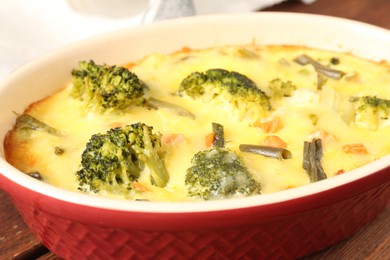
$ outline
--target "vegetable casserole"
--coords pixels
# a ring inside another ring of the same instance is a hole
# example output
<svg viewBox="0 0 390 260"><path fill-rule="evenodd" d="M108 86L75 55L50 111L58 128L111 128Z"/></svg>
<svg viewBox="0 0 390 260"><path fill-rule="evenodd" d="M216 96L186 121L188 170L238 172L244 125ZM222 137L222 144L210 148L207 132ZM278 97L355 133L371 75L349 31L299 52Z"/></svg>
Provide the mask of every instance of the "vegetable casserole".
<svg viewBox="0 0 390 260"><path fill-rule="evenodd" d="M221 199L269 193L300 186L338 175L390 154L390 89L390 66L384 62L376 63L348 54L296 46L268 46L252 43L247 45L221 47L196 50L186 47L172 54L151 54L140 60L124 64L98 64L93 61L81 61L72 72L73 81L52 95L32 104L17 116L14 128L8 133L4 142L6 158L11 164L31 176L61 188L104 196L134 200L165 201L179 201Z"/></svg>

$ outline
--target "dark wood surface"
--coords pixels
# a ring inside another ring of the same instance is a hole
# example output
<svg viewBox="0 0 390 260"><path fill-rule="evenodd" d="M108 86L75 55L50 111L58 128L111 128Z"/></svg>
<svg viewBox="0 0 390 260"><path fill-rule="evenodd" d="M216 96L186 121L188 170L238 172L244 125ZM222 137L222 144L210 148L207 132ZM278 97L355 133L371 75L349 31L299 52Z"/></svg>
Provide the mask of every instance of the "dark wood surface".
<svg viewBox="0 0 390 260"><path fill-rule="evenodd" d="M390 29L390 0L317 0L313 3L306 5L297 0L289 0L273 7L261 11L299 12L334 16L346 18L364 22Z"/></svg>
<svg viewBox="0 0 390 260"><path fill-rule="evenodd" d="M390 259L390 205L376 220L353 236L336 244L322 250L302 259ZM390 30L390 0L318 0L309 5L303 4L299 1L291 0L261 11L274 11L297 12L321 14L349 18L383 27ZM0 259L38 259L45 260L58 258L41 245L23 221L11 202L8 196L2 191L0 191Z"/></svg>

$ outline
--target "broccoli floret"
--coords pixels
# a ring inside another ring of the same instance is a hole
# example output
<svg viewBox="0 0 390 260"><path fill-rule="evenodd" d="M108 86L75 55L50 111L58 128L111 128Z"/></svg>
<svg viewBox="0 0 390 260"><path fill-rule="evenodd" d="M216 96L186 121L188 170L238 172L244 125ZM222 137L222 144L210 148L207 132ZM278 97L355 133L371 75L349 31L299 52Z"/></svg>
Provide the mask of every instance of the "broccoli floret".
<svg viewBox="0 0 390 260"><path fill-rule="evenodd" d="M263 91L259 89L253 81L244 75L237 72L224 70L225 69L211 69L204 72L194 72L182 80L181 84L178 90L179 95L186 95L194 99L202 99L205 103L212 102L227 107L233 110L240 120L243 119L247 119L250 121L255 121L262 117L271 109L271 105L269 99Z"/></svg>
<svg viewBox="0 0 390 260"><path fill-rule="evenodd" d="M117 110L121 110L133 105L143 104L145 101L145 93L147 89L146 85L134 73L123 67L104 65L98 65L92 60L88 62L84 61L79 62L79 69L72 70L73 82L73 86L72 93L75 98L78 98L86 102L88 108L95 108L103 112L109 109Z"/></svg>
<svg viewBox="0 0 390 260"><path fill-rule="evenodd" d="M292 93L296 90L296 86L290 81L282 81L281 79L277 78L270 81L269 86L270 91L271 95L270 94L271 98L276 99L280 99L284 97L288 97L292 95Z"/></svg>
<svg viewBox="0 0 390 260"><path fill-rule="evenodd" d="M140 176L146 167L150 173L151 183L159 187L164 187L170 179L164 164L161 148L161 135L152 132L153 128L143 123L136 123L120 128L120 127L111 129L103 134L93 134L86 146L81 158L81 168L76 174L79 184L80 190L97 192L102 191L119 194L126 194L132 189L132 185Z"/></svg>
<svg viewBox="0 0 390 260"><path fill-rule="evenodd" d="M116 66L100 65L95 64L92 60L88 62L80 61L78 70L72 70L73 81L72 96L84 101L88 109L96 109L101 112L109 111L120 111L132 106L143 106L149 109L166 109L180 116L185 116L191 118L196 118L192 113L179 106L148 96L148 87L140 80L136 74L123 67Z"/></svg>
<svg viewBox="0 0 390 260"><path fill-rule="evenodd" d="M353 97L349 99L353 104L355 108L356 115L355 116L355 122L357 125L371 129L377 129L384 120L388 120L390 115L390 100L384 99L379 98L375 96L364 96L360 97Z"/></svg>
<svg viewBox="0 0 390 260"><path fill-rule="evenodd" d="M225 148L213 148L209 150L203 150L195 154L192 159L192 165L187 171L185 178L185 185L190 196L201 198L205 200L213 199L230 198L236 196L248 196L252 194L259 194L261 187L251 176L243 161L238 154Z"/></svg>

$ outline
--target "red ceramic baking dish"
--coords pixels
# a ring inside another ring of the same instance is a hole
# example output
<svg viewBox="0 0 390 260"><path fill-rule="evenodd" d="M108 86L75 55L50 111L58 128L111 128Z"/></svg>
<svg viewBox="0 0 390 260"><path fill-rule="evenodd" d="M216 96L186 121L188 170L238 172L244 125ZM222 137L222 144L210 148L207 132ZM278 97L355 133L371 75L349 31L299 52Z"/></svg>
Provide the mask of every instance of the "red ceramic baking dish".
<svg viewBox="0 0 390 260"><path fill-rule="evenodd" d="M341 175L308 185L279 192L237 199L199 202L153 202L117 200L92 196L60 189L39 181L22 173L6 162L3 147L0 153L0 187L8 193L25 221L45 246L61 258L68 259L151 259L164 258L185 259L192 258L233 259L298 258L330 245L353 234L376 218L388 205L390 194L390 155L364 166ZM0 137L2 141L15 120L14 111L21 111L32 102L46 96L70 82L70 72L80 60L89 59L110 64L122 64L139 58L152 52L168 53L186 46L198 48L247 43L254 41L264 44L295 44L339 51L346 51L365 58L390 61L390 32L384 29L354 21L330 17L304 14L270 13L204 16L179 19L117 31L72 44L47 54L15 71L0 83Z"/></svg>

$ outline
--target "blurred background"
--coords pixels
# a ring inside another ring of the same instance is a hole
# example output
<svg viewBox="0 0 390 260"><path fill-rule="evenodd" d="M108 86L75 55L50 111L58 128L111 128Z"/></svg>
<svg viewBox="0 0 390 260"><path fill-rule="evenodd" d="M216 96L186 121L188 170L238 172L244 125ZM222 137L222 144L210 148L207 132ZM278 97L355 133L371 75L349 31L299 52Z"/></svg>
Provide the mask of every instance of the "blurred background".
<svg viewBox="0 0 390 260"><path fill-rule="evenodd" d="M201 15L217 13L248 12L262 9L284 1L284 0L184 0L64 0L35 0L31 1L21 0L0 0L0 79L25 63L48 51L69 43L101 33L142 24L173 17L177 15L189 15L188 10L182 10L190 5L196 15ZM156 17L159 7L165 7L165 17ZM179 3L183 7L175 9L171 7ZM302 0L301 2L309 3L314 0Z"/></svg>

